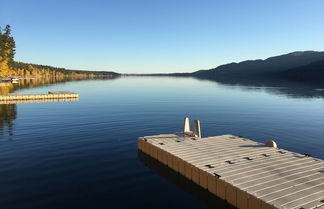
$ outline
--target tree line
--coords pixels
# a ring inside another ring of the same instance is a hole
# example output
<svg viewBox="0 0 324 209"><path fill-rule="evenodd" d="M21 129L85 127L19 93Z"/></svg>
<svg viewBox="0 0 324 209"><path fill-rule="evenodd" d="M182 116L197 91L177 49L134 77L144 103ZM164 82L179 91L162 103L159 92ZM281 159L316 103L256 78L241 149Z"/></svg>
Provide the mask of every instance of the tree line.
<svg viewBox="0 0 324 209"><path fill-rule="evenodd" d="M50 77L67 78L65 77L82 79L95 78L117 77L119 74L114 72L102 71L90 71L72 70L68 70L64 68L61 68L44 65L33 64L14 61L14 57L16 50L15 40L11 34L11 28L9 24L3 30L0 26L0 77L20 76L28 78L29 77Z"/></svg>

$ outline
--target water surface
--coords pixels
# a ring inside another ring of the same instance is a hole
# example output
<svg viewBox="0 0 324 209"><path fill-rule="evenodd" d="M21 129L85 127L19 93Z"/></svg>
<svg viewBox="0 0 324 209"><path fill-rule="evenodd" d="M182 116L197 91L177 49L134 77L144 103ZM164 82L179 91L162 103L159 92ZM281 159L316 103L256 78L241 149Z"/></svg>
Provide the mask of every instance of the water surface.
<svg viewBox="0 0 324 209"><path fill-rule="evenodd" d="M240 135L261 142L271 139L275 140L281 148L302 153L306 153L324 160L324 99L319 96L314 97L319 90L303 90L299 93L292 89L285 88L229 86L210 81L203 81L190 78L130 77L111 80L76 81L42 86L30 89L18 89L18 93L44 93L51 90L67 90L79 93L81 99L77 102L36 103L9 105L0 105L0 209L85 208L190 208L226 207L225 203L211 197L203 199L207 194L185 181L165 170L166 175L149 167L139 158L137 148L137 137L142 136L181 131L183 117L188 116L192 119L200 119L203 137L224 134ZM174 179L185 184L177 184Z"/></svg>

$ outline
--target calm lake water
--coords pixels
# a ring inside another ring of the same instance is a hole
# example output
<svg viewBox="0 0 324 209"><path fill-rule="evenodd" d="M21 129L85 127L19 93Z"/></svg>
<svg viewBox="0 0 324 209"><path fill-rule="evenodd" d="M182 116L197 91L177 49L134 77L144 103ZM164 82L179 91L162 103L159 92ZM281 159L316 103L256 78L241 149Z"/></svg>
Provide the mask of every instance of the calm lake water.
<svg viewBox="0 0 324 209"><path fill-rule="evenodd" d="M306 153L324 160L324 99L320 97L313 97L319 90L301 90L300 93L290 89L244 87L240 86L229 86L210 81L203 81L190 78L129 77L110 80L98 80L67 82L28 89L20 89L18 93L45 93L50 90L69 90L79 93L81 99L76 102L35 103L10 105L1 105L0 166L0 209L87 208L91 209L104 208L169 208L229 208L226 204L166 169L160 167L152 168L149 161L142 159L137 150L137 137L142 136L181 131L183 117L188 116L192 119L200 119L203 137L224 134L240 135L261 142L273 139L277 142L279 147L302 153Z"/></svg>

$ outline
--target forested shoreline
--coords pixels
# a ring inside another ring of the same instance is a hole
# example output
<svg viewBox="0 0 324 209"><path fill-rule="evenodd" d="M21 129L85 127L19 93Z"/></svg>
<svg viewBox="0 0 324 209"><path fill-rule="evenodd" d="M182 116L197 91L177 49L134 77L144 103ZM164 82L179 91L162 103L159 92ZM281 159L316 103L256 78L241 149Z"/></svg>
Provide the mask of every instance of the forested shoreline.
<svg viewBox="0 0 324 209"><path fill-rule="evenodd" d="M11 28L9 24L3 30L0 26L0 78L17 76L27 78L37 77L41 77L70 78L87 79L96 78L106 78L117 77L121 75L115 72L105 71L92 71L72 70L44 65L34 64L14 61L14 57L16 50L15 40L11 34Z"/></svg>

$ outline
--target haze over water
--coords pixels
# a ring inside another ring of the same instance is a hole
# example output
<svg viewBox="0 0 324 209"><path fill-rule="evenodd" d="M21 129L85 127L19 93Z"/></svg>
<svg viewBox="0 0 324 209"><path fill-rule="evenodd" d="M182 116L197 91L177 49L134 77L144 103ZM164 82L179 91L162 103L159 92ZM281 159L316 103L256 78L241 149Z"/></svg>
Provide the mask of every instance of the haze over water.
<svg viewBox="0 0 324 209"><path fill-rule="evenodd" d="M78 81L41 86L31 89L21 89L16 93L45 93L52 90L67 90L79 93L81 99L77 102L34 103L11 105L1 105L1 113L0 158L0 207L5 209L38 208L153 208L206 208L206 202L197 195L190 195L188 190L178 186L145 165L138 158L137 137L142 136L181 131L183 116L201 120L202 136L211 136L226 134L240 135L261 142L271 139L275 140L280 148L301 153L306 153L318 158L324 159L323 149L324 145L324 97L312 97L313 94L300 93L295 90L262 87L260 88L223 85L215 82L198 80L190 78L146 77L128 77L111 80L96 80ZM226 203L218 202L219 207ZM212 205L216 202L210 200Z"/></svg>

